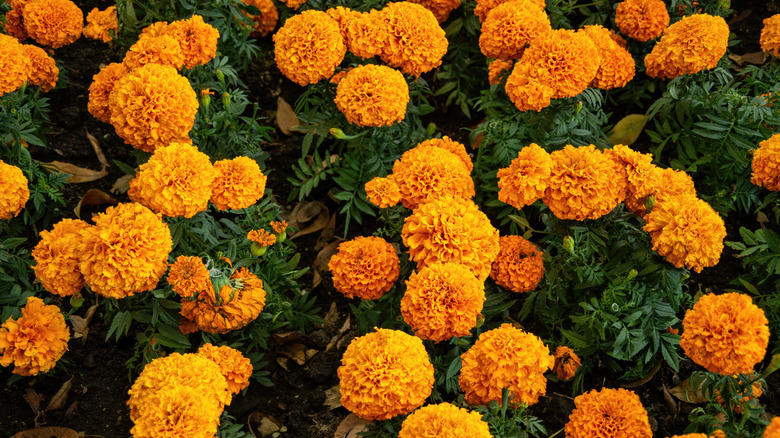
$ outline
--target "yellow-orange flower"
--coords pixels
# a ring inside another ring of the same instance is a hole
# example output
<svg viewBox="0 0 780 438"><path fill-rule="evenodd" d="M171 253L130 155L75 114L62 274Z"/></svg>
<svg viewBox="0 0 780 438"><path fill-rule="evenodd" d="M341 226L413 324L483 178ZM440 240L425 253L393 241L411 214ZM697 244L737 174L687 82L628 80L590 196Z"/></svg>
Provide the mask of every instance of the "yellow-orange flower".
<svg viewBox="0 0 780 438"><path fill-rule="evenodd" d="M521 57L527 45L541 35L552 30L548 16L544 10L525 0L514 0L499 5L491 10L482 24L481 33L479 40L480 51L488 57L503 60L513 60Z"/></svg>
<svg viewBox="0 0 780 438"><path fill-rule="evenodd" d="M377 331L352 340L345 352L337 372L340 382L341 403L347 409L362 418L370 420L383 420L411 412L422 404L431 394L434 381L434 370L421 339L397 330L379 329Z"/></svg>
<svg viewBox="0 0 780 438"><path fill-rule="evenodd" d="M752 372L755 365L765 357L769 336L768 321L763 310L753 304L750 296L738 293L730 293L715 295L710 293L702 296L692 309L687 311L683 320L683 332L680 343L686 355L710 372L728 375Z"/></svg>
<svg viewBox="0 0 780 438"><path fill-rule="evenodd" d="M490 85L496 85L500 83L502 79L508 76L512 69L514 63L512 61L494 60L489 63L488 68L488 79Z"/></svg>
<svg viewBox="0 0 780 438"><path fill-rule="evenodd" d="M708 438L708 435L701 433L688 433L690 434L679 435L675 435L670 438Z"/></svg>
<svg viewBox="0 0 780 438"><path fill-rule="evenodd" d="M81 9L73 2L69 0L29 0L24 5L22 12L23 21L27 34L39 44L58 48L73 43L81 36L84 18Z"/></svg>
<svg viewBox="0 0 780 438"><path fill-rule="evenodd" d="M305 0L281 0L286 6L292 9L296 10L307 1Z"/></svg>
<svg viewBox="0 0 780 438"><path fill-rule="evenodd" d="M763 438L780 438L780 417L776 416L772 418L770 425L769 423L763 434Z"/></svg>
<svg viewBox="0 0 780 438"><path fill-rule="evenodd" d="M123 63L111 63L94 75L92 83L89 88L89 98L87 106L88 111L96 118L106 123L110 123L109 97L118 80L124 77L129 72Z"/></svg>
<svg viewBox="0 0 780 438"><path fill-rule="evenodd" d="M779 56L780 50L780 14L777 14L763 20L763 27L760 36L760 45L763 52L771 52L775 57Z"/></svg>
<svg viewBox="0 0 780 438"><path fill-rule="evenodd" d="M511 0L477 0L476 6L474 10L475 15L479 18L480 22L484 22L487 17L489 12L494 8L508 1L513 1ZM545 6L545 0L521 0L527 3L536 7L541 10L544 10Z"/></svg>
<svg viewBox="0 0 780 438"><path fill-rule="evenodd" d="M22 315L18 319L8 318L0 327L0 365L7 366L14 365L13 373L24 376L32 376L50 371L68 349L69 332L62 314L56 305L47 305L39 298L31 296L27 300L25 307L21 311Z"/></svg>
<svg viewBox="0 0 780 438"><path fill-rule="evenodd" d="M31 68L28 81L30 85L41 86L41 92L48 92L56 85L58 78L59 70L56 66L55 60L51 57L42 49L36 46L30 45L23 45L31 61Z"/></svg>
<svg viewBox="0 0 780 438"><path fill-rule="evenodd" d="M270 224L275 234L281 234L285 233L288 226L288 225L287 221L282 220L284 221L270 221L269 225Z"/></svg>
<svg viewBox="0 0 780 438"><path fill-rule="evenodd" d="M344 78L339 81L335 98L336 106L345 116L350 123L363 127L374 127L389 126L404 119L406 114L406 108L409 101L409 88L402 74L398 71L387 66L369 65L361 65L349 71Z"/></svg>
<svg viewBox="0 0 780 438"><path fill-rule="evenodd" d="M406 291L401 301L401 312L404 320L420 338L437 342L467 335L476 325L485 300L484 282L477 279L468 267L457 263L432 263L413 273L406 282Z"/></svg>
<svg viewBox="0 0 780 438"><path fill-rule="evenodd" d="M62 296L70 296L79 291L84 286L84 279L78 267L79 259L78 249L83 232L90 227L86 222L79 220L63 219L53 226L51 231L43 230L40 234L41 239L32 251L32 255L36 261L34 268L35 275L41 282L43 287L51 293Z"/></svg>
<svg viewBox="0 0 780 438"><path fill-rule="evenodd" d="M704 201L688 194L674 196L656 202L652 211L645 216L646 224L643 229L650 233L654 250L678 268L683 266L700 273L703 268L716 265L723 250L723 241L726 236L726 231L724 221L712 207Z"/></svg>
<svg viewBox="0 0 780 438"><path fill-rule="evenodd" d="M380 57L389 66L398 68L404 73L416 77L439 66L447 51L448 43L444 30L440 27L433 13L423 6L404 1L389 4L378 13L387 31L387 39L384 43Z"/></svg>
<svg viewBox="0 0 780 438"><path fill-rule="evenodd" d="M376 177L365 184L365 189L369 202L381 208L386 208L396 205L401 199L401 194L399 186L392 177Z"/></svg>
<svg viewBox="0 0 780 438"><path fill-rule="evenodd" d="M622 34L639 41L647 41L659 37L669 25L670 17L666 8L666 3L662 0L625 0L617 5L615 18L615 22Z"/></svg>
<svg viewBox="0 0 780 438"><path fill-rule="evenodd" d="M519 111L529 111L527 110L539 111L551 104L551 100L555 94L556 90L552 86L551 74L545 70L539 70L528 64L516 62L511 72L507 78L505 86L505 91L512 102Z"/></svg>
<svg viewBox="0 0 780 438"><path fill-rule="evenodd" d="M510 404L516 405L523 403L530 405L535 404L540 396L546 393L546 379L543 374L554 366L554 357L549 354L549 349L539 337L516 328L509 324L503 324L498 328L483 332L473 346L461 356L462 364L459 380L460 387L465 393L466 401L472 404L487 404L494 400L501 403L503 388L511 390Z"/></svg>
<svg viewBox="0 0 780 438"><path fill-rule="evenodd" d="M32 66L32 62L24 46L15 38L5 35L0 34L0 71L4 72L0 76L0 95L17 90L28 79Z"/></svg>
<svg viewBox="0 0 780 438"><path fill-rule="evenodd" d="M79 251L80 255L79 268L84 276L86 284L96 293L107 297L120 298L153 289L167 269L167 259L172 247L172 240L168 226L158 216L142 205L135 203L127 203L112 207L95 217L95 226L84 230Z"/></svg>
<svg viewBox="0 0 780 438"><path fill-rule="evenodd" d="M219 210L234 210L246 208L255 204L264 194L267 178L262 172L256 161L248 157L241 156L228 160L220 160L213 164L216 172L216 176L211 186L212 190L211 201Z"/></svg>
<svg viewBox="0 0 780 438"><path fill-rule="evenodd" d="M585 26L583 30L593 41L600 53L601 61L599 68L591 84L595 87L607 90L614 88L619 88L624 86L635 76L635 62L632 56L625 48L620 46L613 38L613 33L604 27L599 25Z"/></svg>
<svg viewBox="0 0 780 438"><path fill-rule="evenodd" d="M380 237L359 237L339 244L338 251L329 261L328 267L333 276L334 287L348 298L358 297L362 299L375 300L380 298L392 288L400 273L400 263L399 258L391 244Z"/></svg>
<svg viewBox="0 0 780 438"><path fill-rule="evenodd" d="M555 360L553 368L553 372L558 379L566 381L574 377L578 368L581 366L581 360L571 348L564 346L558 346L554 354Z"/></svg>
<svg viewBox="0 0 780 438"><path fill-rule="evenodd" d="M543 253L536 248L534 244L520 236L510 235L508 236L501 236L499 242L500 250L492 265L490 275L497 284L505 289L520 293L533 291L544 276Z"/></svg>
<svg viewBox="0 0 780 438"><path fill-rule="evenodd" d="M183 216L188 218L207 209L211 191L211 186L216 174L208 156L200 151L193 145L181 143L172 143L168 146L157 148L147 162L141 165L139 170L129 184L128 196L134 201L140 203L155 212L171 217Z"/></svg>
<svg viewBox="0 0 780 438"><path fill-rule="evenodd" d="M398 438L420 438L437 437L460 438L492 438L488 423L483 420L480 413L467 410L445 402L420 408L406 418L402 424Z"/></svg>
<svg viewBox="0 0 780 438"><path fill-rule="evenodd" d="M3 24L3 28L7 34L15 38L21 43L29 37L25 29L21 10L21 6L14 6L12 3L12 8L5 15L6 20Z"/></svg>
<svg viewBox="0 0 780 438"><path fill-rule="evenodd" d="M653 158L651 154L644 154L633 150L627 146L623 145L614 145L612 149L605 150L604 155L608 157L618 164L621 175L621 180L626 182L625 186L627 191L625 194L627 207L634 212L644 208L644 198L654 193L660 187L663 174L660 169L652 163Z"/></svg>
<svg viewBox="0 0 780 438"><path fill-rule="evenodd" d="M28 199L30 194L28 186L28 181L19 167L7 164L0 160L0 186L3 192L0 196L0 220L10 219L19 214L24 207Z"/></svg>
<svg viewBox="0 0 780 438"><path fill-rule="evenodd" d="M233 394L237 394L249 385L249 379L252 375L253 369L250 359L244 356L239 350L226 346L217 346L207 343L199 348L198 354L205 356L219 365L221 373L226 379L229 391Z"/></svg>
<svg viewBox="0 0 780 438"><path fill-rule="evenodd" d="M661 201L679 195L689 195L695 197L696 192L692 178L685 171L668 168L656 168L656 172L660 175L657 185L653 189L651 194L656 202ZM635 197L629 193L626 199L626 206L633 212L642 217L646 215L646 209L644 204L646 198L639 198Z"/></svg>
<svg viewBox="0 0 780 438"><path fill-rule="evenodd" d="M339 23L339 27L343 36L347 49L356 56L363 58L370 58L381 54L389 39L389 29L383 19L380 11L375 10L365 13L351 11L345 11L329 12Z"/></svg>
<svg viewBox="0 0 780 438"><path fill-rule="evenodd" d="M471 172L473 169L473 163L465 147L462 143L453 140L446 135L441 138L432 138L424 141L419 145L426 146L435 146L449 151L453 153L465 164L468 171Z"/></svg>
<svg viewBox="0 0 780 438"><path fill-rule="evenodd" d="M116 6L111 6L102 12L97 8L93 8L88 14L86 18L87 24L83 29L82 33L87 38L99 40L105 43L112 42L112 37L109 31L113 31L115 36L118 31L118 24Z"/></svg>
<svg viewBox="0 0 780 438"><path fill-rule="evenodd" d="M167 277L167 281L171 286L173 291L184 298L188 298L212 286L209 272L202 260L202 258L197 256L188 256L180 255L171 266Z"/></svg>
<svg viewBox="0 0 780 438"><path fill-rule="evenodd" d="M151 24L143 29L142 30L138 38L150 37L154 37L166 34L168 30L169 23L162 21Z"/></svg>
<svg viewBox="0 0 780 438"><path fill-rule="evenodd" d="M410 2L420 4L433 13L439 23L445 22L452 11L460 6L462 0L409 0Z"/></svg>
<svg viewBox="0 0 780 438"><path fill-rule="evenodd" d="M273 37L274 43L275 62L282 73L292 81L302 86L315 83L325 78L332 76L336 66L340 64L346 52L346 47L337 22L326 13L321 11L309 10L290 17Z"/></svg>
<svg viewBox="0 0 780 438"><path fill-rule="evenodd" d="M195 92L186 78L178 74L173 67L149 64L131 71L116 81L109 97L110 120L117 133L126 143L150 153L160 146L166 146L174 142L189 143L189 132L193 127L198 107L198 100Z"/></svg>
<svg viewBox="0 0 780 438"><path fill-rule="evenodd" d="M258 245L262 247L273 245L277 240L276 236L264 229L257 230L250 230L247 235L247 239Z"/></svg>
<svg viewBox="0 0 780 438"><path fill-rule="evenodd" d="M213 59L216 54L219 32L216 28L209 24L205 23L202 16L196 14L185 20L178 20L169 24L166 29L166 34L171 35L179 42L184 59L184 67L190 69L200 65L204 65Z"/></svg>
<svg viewBox="0 0 780 438"><path fill-rule="evenodd" d="M533 143L522 148L518 155L507 168L499 169L497 174L499 191L498 196L499 200L520 209L533 203L544 195L552 169L552 160L549 154L537 144Z"/></svg>
<svg viewBox="0 0 780 438"><path fill-rule="evenodd" d="M173 67L177 70L181 68L184 62L184 55L179 43L174 37L167 34L156 36L146 36L142 35L137 42L132 45L126 53L122 63L130 70L149 64L155 64Z"/></svg>
<svg viewBox="0 0 780 438"><path fill-rule="evenodd" d="M279 16L278 10L272 0L244 0L244 3L248 6L255 6L261 11L260 15L252 15L245 12L255 23L253 32L251 34L252 37L264 37L274 30L277 24Z"/></svg>
<svg viewBox="0 0 780 438"><path fill-rule="evenodd" d="M577 438L590 438L598 436L608 436L614 438L651 438L652 434L647 413L638 396L634 392L621 388L617 389L603 388L598 391L592 390L575 398L575 408L571 414L565 428L566 437Z"/></svg>
<svg viewBox="0 0 780 438"><path fill-rule="evenodd" d="M759 143L759 147L755 150L752 161L752 175L751 182L756 185L763 186L772 191L780 191L780 134L777 134Z"/></svg>
<svg viewBox="0 0 780 438"><path fill-rule="evenodd" d="M647 76L663 79L671 79L684 74L693 74L708 69L714 68L726 52L728 44L729 28L725 21L722 17L705 14L697 14L683 18L666 29L663 36L644 60Z"/></svg>

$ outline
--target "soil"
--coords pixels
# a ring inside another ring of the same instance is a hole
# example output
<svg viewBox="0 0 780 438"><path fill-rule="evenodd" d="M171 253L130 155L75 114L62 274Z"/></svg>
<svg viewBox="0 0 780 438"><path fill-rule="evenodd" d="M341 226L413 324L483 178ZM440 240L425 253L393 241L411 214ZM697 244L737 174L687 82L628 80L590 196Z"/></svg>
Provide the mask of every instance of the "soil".
<svg viewBox="0 0 780 438"><path fill-rule="evenodd" d="M116 342L103 340L108 327L99 308L91 323L87 338L70 340L69 350L52 373L13 381L10 368L0 367L0 385L0 436L5 437L40 425L68 427L90 436L125 437L132 426L126 405L128 391L135 376L129 374L126 362L132 357L134 340L128 336ZM349 413L343 408L331 409L325 405L326 391L338 384L336 370L347 344L357 334L352 330L339 333L350 314L350 302L335 290L326 277L315 293L323 312L330 310L325 323L301 336L301 343L318 352L303 365L298 365L277 354L273 343L265 356L274 386L266 388L253 382L243 395L236 396L227 410L239 423L246 423L258 413L275 418L288 429L281 437L333 438L336 427ZM67 85L49 92L52 120L47 137L49 148L31 148L34 158L45 162L58 160L98 170L99 166L86 132L96 137L107 159L132 164L131 148L116 136L112 127L93 118L87 111L88 88L94 75L106 64L120 61L119 48L82 37L73 44L56 50L55 57L67 73ZM635 389L652 414L656 438L680 433L688 423L687 414L695 406L679 402L672 404L664 396L663 387L670 388L688 375L694 366L686 362L678 374L663 364L649 381ZM254 62L244 76L252 99L259 103L268 124L274 124L276 102L279 95L292 105L303 90L282 76L274 64L270 39L262 41L265 55ZM265 165L274 171L269 174L268 185L287 212L294 207L285 202L290 189L287 179L291 166L300 156L300 135L286 136L277 132L264 149L270 156ZM757 43L762 19L780 11L779 5L761 0L732 1L735 10L730 28L742 42L730 51L741 54L760 50ZM561 430L573 407L570 385L551 382L545 395L531 412L541 418L550 433ZM741 263L727 247L719 265L692 276L691 291L698 288L722 291L742 270ZM92 183L66 185L67 205L63 211L71 211L88 189L96 188L109 193L113 184L124 173L112 164L108 176ZM455 114L435 111L430 118L443 133L465 142L468 134L462 128L478 123ZM310 266L315 259L316 235L296 239L303 266ZM728 240L738 240L737 228L755 224L754 218L733 215L728 218ZM58 409L44 409L66 381L72 385L66 400ZM761 398L770 413L780 413L780 396L770 391ZM96 7L103 9L110 4L101 0L77 1L84 12ZM351 227L350 236L372 234L375 224ZM311 195L334 210L336 206L323 189ZM83 208L81 217L103 210L105 206ZM30 404L37 396L42 397L38 415ZM609 386L618 386L610 377L599 376ZM780 378L772 376L769 386L776 389ZM112 194L120 202L128 201L126 195ZM340 340L330 350L326 347L335 337ZM87 304L77 314L84 316ZM311 276L301 279L310 285Z"/></svg>

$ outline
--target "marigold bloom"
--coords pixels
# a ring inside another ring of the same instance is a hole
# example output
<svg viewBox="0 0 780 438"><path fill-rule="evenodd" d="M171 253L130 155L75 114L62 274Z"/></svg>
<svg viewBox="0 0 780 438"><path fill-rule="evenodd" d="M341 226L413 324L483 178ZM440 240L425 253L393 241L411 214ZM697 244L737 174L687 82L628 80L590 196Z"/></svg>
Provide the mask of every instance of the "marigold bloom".
<svg viewBox="0 0 780 438"><path fill-rule="evenodd" d="M527 45L541 35L552 30L549 19L545 11L525 0L514 0L499 5L490 11L482 24L481 33L479 40L480 50L485 56L501 60L513 60L521 57Z"/></svg>
<svg viewBox="0 0 780 438"><path fill-rule="evenodd" d="M198 354L205 356L219 365L221 373L226 379L229 391L233 394L237 394L249 385L249 378L251 377L253 370L250 359L244 356L239 350L226 346L217 346L207 343L199 348Z"/></svg>
<svg viewBox="0 0 780 438"><path fill-rule="evenodd" d="M282 220L284 221L270 221L269 225L270 224L275 234L281 234L285 233L288 226L288 225L287 221Z"/></svg>
<svg viewBox="0 0 780 438"><path fill-rule="evenodd" d="M566 437L579 438L591 438L597 436L608 436L616 438L652 438L652 432L649 424L648 415L639 398L634 392L621 388L617 389L603 388L598 391L592 390L575 398L575 409L571 414L565 428Z"/></svg>
<svg viewBox="0 0 780 438"><path fill-rule="evenodd" d="M198 102L196 94L185 77L179 75L173 67L149 64L129 72L115 83L109 97L110 120L117 133L126 143L150 153L158 147L168 145L175 142L189 143L189 132L193 126L198 107Z"/></svg>
<svg viewBox="0 0 780 438"><path fill-rule="evenodd" d="M763 20L763 27L760 34L760 45L763 52L771 52L775 57L780 56L780 14L777 14Z"/></svg>
<svg viewBox="0 0 780 438"><path fill-rule="evenodd" d="M439 23L445 22L451 12L459 7L461 3L461 0L409 0L410 2L420 4L433 13Z"/></svg>
<svg viewBox="0 0 780 438"><path fill-rule="evenodd" d="M392 177L399 187L401 194L401 201L405 207L413 209L430 199L443 196L452 196L471 199L475 193L474 185L467 166L458 154L447 149L432 144L423 142L406 152L394 163Z"/></svg>
<svg viewBox="0 0 780 438"><path fill-rule="evenodd" d="M510 404L515 405L522 403L530 405L535 404L540 396L546 392L546 379L543 374L554 366L554 358L539 337L503 323L499 328L483 332L473 346L461 356L462 364L459 380L460 387L465 393L466 401L472 404L487 404L494 400L501 403L503 387L509 389L511 393Z"/></svg>
<svg viewBox="0 0 780 438"><path fill-rule="evenodd" d="M81 9L73 2L69 0L29 0L24 5L22 12L23 21L27 34L39 44L58 48L73 43L81 36L84 18Z"/></svg>
<svg viewBox="0 0 780 438"><path fill-rule="evenodd" d="M24 207L28 199L30 194L28 186L28 181L21 169L15 166L7 164L0 160L0 185L3 189L3 193L0 196L0 220L10 219L19 214Z"/></svg>
<svg viewBox="0 0 780 438"><path fill-rule="evenodd" d="M3 25L5 32L9 35L15 38L20 42L24 41L29 37L25 29L21 10L21 6L16 7L12 4L12 9L5 14L6 21Z"/></svg>
<svg viewBox="0 0 780 438"><path fill-rule="evenodd" d="M446 135L441 138L433 138L423 141L418 145L427 146L435 146L449 151L455 154L466 166L469 173L473 170L473 163L465 147L462 143L453 140Z"/></svg>
<svg viewBox="0 0 780 438"><path fill-rule="evenodd" d="M129 72L123 63L111 63L94 75L92 83L89 88L88 112L96 118L106 123L110 123L109 97L117 81L125 76Z"/></svg>
<svg viewBox="0 0 780 438"><path fill-rule="evenodd" d="M693 308L687 311L683 320L683 331L680 344L687 356L710 372L728 375L752 372L755 365L763 359L767 348L769 336L768 321L763 310L753 304L750 296L738 293L730 293L715 295L710 293L702 296Z"/></svg>
<svg viewBox="0 0 780 438"><path fill-rule="evenodd" d="M261 247L269 246L274 244L277 240L276 236L264 229L260 229L258 230L251 230L248 232L247 239L255 243Z"/></svg>
<svg viewBox="0 0 780 438"><path fill-rule="evenodd" d="M510 235L508 236L501 236L499 242L500 250L492 265L490 275L497 284L505 289L520 293L533 291L544 276L543 252L537 250L537 246L520 236Z"/></svg>
<svg viewBox="0 0 780 438"><path fill-rule="evenodd" d="M151 24L143 29L142 30L139 38L160 36L166 34L168 31L169 24L164 21L159 21Z"/></svg>
<svg viewBox="0 0 780 438"><path fill-rule="evenodd" d="M589 36L596 46L600 53L601 61L599 68L591 84L595 87L606 90L625 86L635 75L635 62L630 53L613 39L611 31L599 25L584 26L583 32Z"/></svg>
<svg viewBox="0 0 780 438"><path fill-rule="evenodd" d="M769 426L768 425L763 434L763 438L780 438L780 417L776 416L773 417Z"/></svg>
<svg viewBox="0 0 780 438"><path fill-rule="evenodd" d="M281 0L286 6L292 9L296 10L307 1L305 0Z"/></svg>
<svg viewBox="0 0 780 438"><path fill-rule="evenodd" d="M84 276L87 285L97 294L118 299L141 292L153 289L167 269L167 258L172 248L172 240L168 226L161 218L142 205L135 203L127 203L111 207L94 218L95 226L85 229L79 249L80 257L79 268Z"/></svg>
<svg viewBox="0 0 780 438"><path fill-rule="evenodd" d="M616 11L615 22L622 34L639 41L647 41L659 37L669 25L670 21L670 17L663 0L625 0L618 4Z"/></svg>
<svg viewBox="0 0 780 438"><path fill-rule="evenodd" d="M512 102L519 111L526 111L531 110L538 111L550 105L553 97L556 91L552 86L551 74L545 70L536 70L531 65L517 62L507 78L505 86L505 91Z"/></svg>
<svg viewBox="0 0 780 438"><path fill-rule="evenodd" d="M56 85L58 78L59 70L56 66L56 61L42 49L36 46L30 45L23 45L31 61L31 68L28 81L30 85L37 86L41 86L41 92L48 92Z"/></svg>
<svg viewBox="0 0 780 438"><path fill-rule="evenodd" d="M511 0L477 0L476 6L474 10L475 15L479 18L480 22L484 22L487 17L489 12L496 7L508 1L513 1ZM544 11L545 5L545 0L520 0L539 9Z"/></svg>
<svg viewBox="0 0 780 438"><path fill-rule="evenodd" d="M21 310L22 316L17 319L9 318L0 326L0 365L5 366L15 365L12 373L24 376L32 376L50 371L68 349L67 345L70 335L63 316L58 307L54 305L47 305L39 298L31 296L27 300L25 307Z"/></svg>
<svg viewBox="0 0 780 438"><path fill-rule="evenodd" d="M692 178L685 171L668 168L656 168L656 172L661 176L657 184L653 189L651 194L656 202L661 201L679 195L688 195L696 197L696 192ZM646 213L645 202L645 198L639 198L635 197L629 193L626 202L626 206L632 211L643 218Z"/></svg>
<svg viewBox="0 0 780 438"><path fill-rule="evenodd" d="M729 28L725 21L722 17L705 14L698 14L685 17L670 26L664 31L664 35L644 60L647 76L663 79L671 79L684 74L693 74L708 69L714 68L726 52L728 44Z"/></svg>
<svg viewBox="0 0 780 438"><path fill-rule="evenodd" d="M180 255L171 266L167 277L167 281L171 286L173 291L180 295L181 297L188 298L212 286L209 272L202 260L202 258L197 256L188 256Z"/></svg>
<svg viewBox="0 0 780 438"><path fill-rule="evenodd" d="M490 433L489 426L478 412L467 410L445 402L420 408L406 418L402 424L398 438L420 438L437 437L460 438L493 438Z"/></svg>
<svg viewBox="0 0 780 438"><path fill-rule="evenodd" d="M213 438L217 432L222 409L219 405L203 402L201 388L184 387L168 385L161 389L153 392L145 398L143 403L133 407L137 412L131 432L132 436L136 438L147 438L167 436L173 436L193 438Z"/></svg>
<svg viewBox="0 0 780 438"><path fill-rule="evenodd" d="M3 73L0 76L0 95L17 90L27 80L32 69L32 61L25 48L19 41L12 37L0 34L0 69Z"/></svg>
<svg viewBox="0 0 780 438"><path fill-rule="evenodd" d="M401 193L398 185L392 177L376 177L365 184L365 189L368 201L381 208L386 208L396 205L401 199Z"/></svg>
<svg viewBox="0 0 780 438"><path fill-rule="evenodd" d="M571 348L564 346L558 346L554 354L555 360L553 368L553 372L558 379L566 381L574 377L577 370L581 365L580 359Z"/></svg>
<svg viewBox="0 0 780 438"><path fill-rule="evenodd" d="M514 64L512 61L494 60L489 63L488 68L488 78L490 86L499 84L501 80L508 76L510 73Z"/></svg>
<svg viewBox="0 0 780 438"><path fill-rule="evenodd" d="M202 16L196 14L185 20L178 20L170 23L166 29L166 33L174 38L179 42L184 59L184 67L191 69L199 65L204 65L213 59L216 54L219 32L216 28L209 24L205 23Z"/></svg>
<svg viewBox="0 0 780 438"><path fill-rule="evenodd" d="M385 24L387 31L387 40L380 55L381 59L390 66L398 68L404 73L416 77L439 66L448 49L448 42L444 31L439 25L433 13L423 6L404 1L389 4L379 12L380 18Z"/></svg>
<svg viewBox="0 0 780 438"><path fill-rule="evenodd" d="M763 186L772 191L780 191L780 134L777 134L759 143L759 147L755 150L752 161L752 173L751 182L756 185Z"/></svg>
<svg viewBox="0 0 780 438"><path fill-rule="evenodd" d="M330 12L331 16L337 15L340 29L348 50L355 55L365 59L380 55L386 46L389 39L389 28L384 20L380 11L372 10L370 12L362 13L355 11Z"/></svg>
<svg viewBox="0 0 780 438"><path fill-rule="evenodd" d="M503 202L513 206L518 209L531 204L543 196L547 187L552 169L552 160L549 154L537 144L533 143L522 148L518 155L507 168L499 169L497 173L499 190L498 199Z"/></svg>
<svg viewBox="0 0 780 438"><path fill-rule="evenodd" d="M346 47L337 22L326 13L321 11L309 10L290 17L273 37L274 43L275 62L282 73L292 81L302 86L315 83L332 75L335 69L342 61L346 52Z"/></svg>
<svg viewBox="0 0 780 438"><path fill-rule="evenodd" d="M345 352L337 372L340 382L341 404L359 417L369 420L383 420L411 412L422 404L431 394L434 381L434 370L421 339L397 330L379 329L377 331L352 340Z"/></svg>
<svg viewBox="0 0 780 438"><path fill-rule="evenodd" d="M184 54L178 41L171 35L164 34L157 36L141 36L137 42L132 45L126 53L122 63L130 70L149 64L155 64L173 67L175 69L180 69L184 62Z"/></svg>
<svg viewBox="0 0 780 438"><path fill-rule="evenodd" d="M690 434L679 435L675 435L670 438L707 438L709 437L705 434L701 433L688 433Z"/></svg>
<svg viewBox="0 0 780 438"><path fill-rule="evenodd" d="M85 37L98 40L107 43L112 41L112 37L109 31L113 31L115 35L118 30L118 24L116 6L111 6L102 12L97 8L93 8L88 14L86 18L87 23L82 32Z"/></svg>
<svg viewBox="0 0 780 438"><path fill-rule="evenodd" d="M213 164L216 172L216 176L211 186L212 190L211 201L219 210L234 210L246 208L255 204L264 194L267 178L262 172L256 161L248 157L241 156L228 160L220 160Z"/></svg>
<svg viewBox="0 0 780 438"><path fill-rule="evenodd" d="M630 210L635 211L644 207L643 202L645 197L654 193L660 186L663 174L660 169L652 163L653 158L651 154L644 154L633 150L629 147L624 145L614 145L612 149L605 150L604 155L608 157L618 164L621 175L621 180L626 182L626 204Z"/></svg>
<svg viewBox="0 0 780 438"><path fill-rule="evenodd" d="M625 180L621 180L622 175L613 161L592 145L580 147L567 146L562 150L551 153L552 169L547 188L543 197L543 201L559 219L583 220L587 218L596 219L610 212L621 202L625 191Z"/></svg>
<svg viewBox="0 0 780 438"><path fill-rule="evenodd" d="M333 276L334 287L348 298L358 297L362 299L377 300L392 288L400 273L400 263L398 255L392 245L380 237L368 237L359 237L339 244L337 253L330 259L328 267Z"/></svg>
<svg viewBox="0 0 780 438"><path fill-rule="evenodd" d="M402 74L398 71L387 66L369 65L361 65L349 71L344 78L339 81L335 98L336 105L350 123L363 127L374 127L389 126L405 118L407 105L409 101L409 88Z"/></svg>
<svg viewBox="0 0 780 438"><path fill-rule="evenodd" d="M32 251L36 264L33 268L36 276L41 282L43 287L49 292L61 296L70 296L79 291L84 286L84 279L78 267L79 259L78 249L83 231L91 226L82 220L63 219L56 223L51 231L44 230L40 232L41 239Z"/></svg>
<svg viewBox="0 0 780 438"><path fill-rule="evenodd" d="M255 23L253 32L251 34L252 37L264 37L273 31L277 24L279 16L278 10L272 0L244 0L244 3L249 6L255 6L260 10L261 14L259 15L252 15L245 12Z"/></svg>
<svg viewBox="0 0 780 438"><path fill-rule="evenodd" d="M146 163L142 164L139 170L129 184L128 195L130 199L143 205L155 212L171 217L183 216L188 218L207 209L211 191L211 185L215 178L216 174L208 156L200 151L194 145L174 142L167 146L158 148Z"/></svg>
<svg viewBox="0 0 780 438"><path fill-rule="evenodd" d="M643 229L650 233L654 250L678 268L684 266L699 273L705 267L714 266L719 260L723 247L723 241L726 236L724 221L712 207L704 201L691 195L679 195L656 202L652 211L645 216L646 224Z"/></svg>

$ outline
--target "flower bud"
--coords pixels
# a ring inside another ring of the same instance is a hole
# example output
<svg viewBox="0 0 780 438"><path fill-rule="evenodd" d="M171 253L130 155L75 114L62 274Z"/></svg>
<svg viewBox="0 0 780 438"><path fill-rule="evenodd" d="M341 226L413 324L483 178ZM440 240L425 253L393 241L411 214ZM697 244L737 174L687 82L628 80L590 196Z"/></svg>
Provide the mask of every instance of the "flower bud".
<svg viewBox="0 0 780 438"><path fill-rule="evenodd" d="M225 92L224 92L221 97L222 97L222 102L225 109L229 109L231 104L231 98L229 93Z"/></svg>
<svg viewBox="0 0 780 438"><path fill-rule="evenodd" d="M260 257L264 255L265 254L267 250L267 246L261 246L256 243L252 243L250 247L250 251L252 255L256 257Z"/></svg>
<svg viewBox="0 0 780 438"><path fill-rule="evenodd" d="M225 86L225 78L224 74L219 70L217 70L216 69L215 74L218 80L222 86Z"/></svg>
<svg viewBox="0 0 780 438"><path fill-rule="evenodd" d="M76 292L75 294L71 296L70 300L70 304L74 311L80 308L83 304L84 300L80 293Z"/></svg>
<svg viewBox="0 0 780 438"><path fill-rule="evenodd" d="M202 106L207 110L210 104L211 99L210 96L211 92L209 89L205 89L200 91L200 101Z"/></svg>
<svg viewBox="0 0 780 438"><path fill-rule="evenodd" d="M574 251L574 241L572 237L567 235L563 239L563 245L566 250L572 255L576 255Z"/></svg>
<svg viewBox="0 0 780 438"><path fill-rule="evenodd" d="M655 199L653 195L649 195L645 198L644 202L645 210L646 210L646 214L649 214L652 210L655 204Z"/></svg>
<svg viewBox="0 0 780 438"><path fill-rule="evenodd" d="M336 138L339 139L345 139L346 137L345 133L339 128L334 128L336 127L329 129L330 134Z"/></svg>

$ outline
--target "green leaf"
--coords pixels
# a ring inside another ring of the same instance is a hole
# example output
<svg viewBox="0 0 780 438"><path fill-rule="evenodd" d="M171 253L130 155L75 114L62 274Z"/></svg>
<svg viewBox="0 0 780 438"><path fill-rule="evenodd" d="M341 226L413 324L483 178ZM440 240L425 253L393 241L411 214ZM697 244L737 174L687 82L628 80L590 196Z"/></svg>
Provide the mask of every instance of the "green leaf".
<svg viewBox="0 0 780 438"><path fill-rule="evenodd" d="M636 141L644 128L649 116L642 114L631 114L626 116L617 123L609 133L609 138L612 144L618 145L616 144L631 145Z"/></svg>

